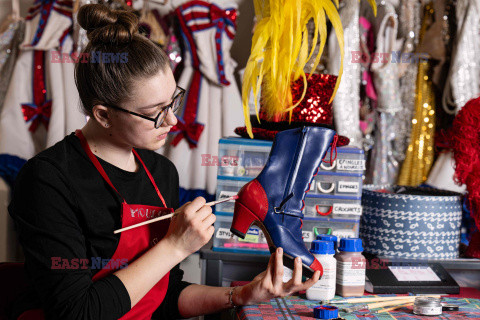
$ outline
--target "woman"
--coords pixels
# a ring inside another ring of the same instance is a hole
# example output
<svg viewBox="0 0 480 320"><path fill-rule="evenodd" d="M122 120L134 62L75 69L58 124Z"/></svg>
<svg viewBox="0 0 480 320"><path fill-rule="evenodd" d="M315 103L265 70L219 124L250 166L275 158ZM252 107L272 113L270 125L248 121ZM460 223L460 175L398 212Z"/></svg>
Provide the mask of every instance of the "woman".
<svg viewBox="0 0 480 320"><path fill-rule="evenodd" d="M83 52L91 56L87 64L79 61L76 66L76 83L84 110L90 118L84 127L28 161L18 175L9 212L14 219L25 256L25 267L32 289L19 300L14 308L13 319L26 310L22 319L44 318L51 319L116 319L185 318L214 312L240 305L254 304L308 288L318 280L320 273L302 284L301 261L297 259L292 280L286 283L282 281L283 269L281 248L271 256L267 269L246 286L234 288L208 287L181 281L183 273L178 266L181 261L204 246L213 235L215 218L210 207L205 205L205 199L200 197L176 210L177 214L172 219L147 225L117 234L114 230L153 218L178 207L178 174L173 164L164 157L154 152L162 146L169 131L177 122L174 112L181 102L185 91L177 87L166 56L156 45L137 33L137 18L132 12L111 11L102 5L85 5L78 11L78 22L87 31L90 42Z"/></svg>

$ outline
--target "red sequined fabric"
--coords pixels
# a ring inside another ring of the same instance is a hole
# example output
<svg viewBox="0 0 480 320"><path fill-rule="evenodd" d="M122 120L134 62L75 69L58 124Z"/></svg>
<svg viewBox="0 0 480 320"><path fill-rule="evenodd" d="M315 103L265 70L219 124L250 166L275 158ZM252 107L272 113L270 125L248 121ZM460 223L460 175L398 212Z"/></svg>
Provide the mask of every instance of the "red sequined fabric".
<svg viewBox="0 0 480 320"><path fill-rule="evenodd" d="M289 112L274 117L270 120L260 106L259 116L262 123L253 124L252 130L255 138L268 140L272 140L277 132L289 128L293 128L305 125L323 125L333 127L333 116L332 105L329 101L333 93L337 77L338 76L326 74L306 74L307 78L307 88L305 96L299 105L293 109L290 124L289 121ZM294 82L291 86L292 99L294 104L298 102L302 94L304 85L302 77ZM248 137L246 127L240 127L235 129L235 133L243 137ZM346 137L339 136L338 146L348 145L349 139Z"/></svg>

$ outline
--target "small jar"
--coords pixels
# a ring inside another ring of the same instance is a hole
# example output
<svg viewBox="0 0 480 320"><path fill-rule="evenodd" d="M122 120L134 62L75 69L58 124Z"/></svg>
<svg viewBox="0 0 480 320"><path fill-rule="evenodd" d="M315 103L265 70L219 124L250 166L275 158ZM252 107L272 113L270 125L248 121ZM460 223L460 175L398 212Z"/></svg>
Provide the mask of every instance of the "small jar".
<svg viewBox="0 0 480 320"><path fill-rule="evenodd" d="M361 296L364 294L365 284L366 258L362 255L363 250L362 240L358 238L342 238L340 241L339 252L335 256L337 263L336 293L344 297Z"/></svg>
<svg viewBox="0 0 480 320"><path fill-rule="evenodd" d="M413 313L422 316L430 316L441 315L442 313L442 308L441 301L439 298L431 297L417 297L414 302Z"/></svg>
<svg viewBox="0 0 480 320"><path fill-rule="evenodd" d="M330 300L334 298L335 294L336 266L336 261L334 257L335 252L333 242L329 241L314 240L312 242L310 251L323 267L323 274L319 281L318 281L306 291L306 296L308 300L313 300L317 301L324 300Z"/></svg>

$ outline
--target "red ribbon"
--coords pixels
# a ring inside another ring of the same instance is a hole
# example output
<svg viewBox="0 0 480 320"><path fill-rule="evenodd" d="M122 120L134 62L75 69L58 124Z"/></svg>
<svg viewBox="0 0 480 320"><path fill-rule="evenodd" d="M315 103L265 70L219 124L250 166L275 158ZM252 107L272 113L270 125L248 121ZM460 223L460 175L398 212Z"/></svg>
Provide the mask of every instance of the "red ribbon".
<svg viewBox="0 0 480 320"><path fill-rule="evenodd" d="M236 26L236 22L237 14L236 10L223 10L217 6L215 5L211 5L210 8L210 18L212 22L216 20L222 19L223 20L227 20L233 24L235 26Z"/></svg>
<svg viewBox="0 0 480 320"><path fill-rule="evenodd" d="M40 122L44 124L47 130L48 128L49 121L51 113L52 100L47 100L42 105L38 105L31 103L21 104L22 110L23 115L26 122L32 121L28 131L35 132Z"/></svg>
<svg viewBox="0 0 480 320"><path fill-rule="evenodd" d="M47 100L46 95L47 89L46 91L45 66L45 51L39 50L34 50L33 61L34 59L33 68L33 102L23 103L21 105L23 115L26 122L32 122L28 131L35 132L41 122L43 123L47 131L51 114L52 100Z"/></svg>
<svg viewBox="0 0 480 320"><path fill-rule="evenodd" d="M196 148L197 143L204 128L204 125L199 123L194 122L187 125L187 124L180 119L179 118L177 124L172 128L172 132L180 131L175 137L171 143L174 147L185 137L189 145L190 149Z"/></svg>

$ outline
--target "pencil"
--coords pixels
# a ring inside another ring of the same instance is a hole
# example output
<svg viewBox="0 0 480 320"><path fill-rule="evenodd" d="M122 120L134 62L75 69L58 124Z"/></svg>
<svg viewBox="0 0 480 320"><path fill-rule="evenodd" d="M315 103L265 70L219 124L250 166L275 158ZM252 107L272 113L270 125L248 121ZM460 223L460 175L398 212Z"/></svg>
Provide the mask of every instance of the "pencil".
<svg viewBox="0 0 480 320"><path fill-rule="evenodd" d="M132 229L138 227L148 224L163 220L168 219L172 217L178 213L179 212L175 212L170 214L159 217L149 220L130 226L120 229L115 230L114 233L115 234ZM205 206L211 206L224 202L232 200L236 200L238 197L238 195L235 195L228 198L223 199L206 203Z"/></svg>

